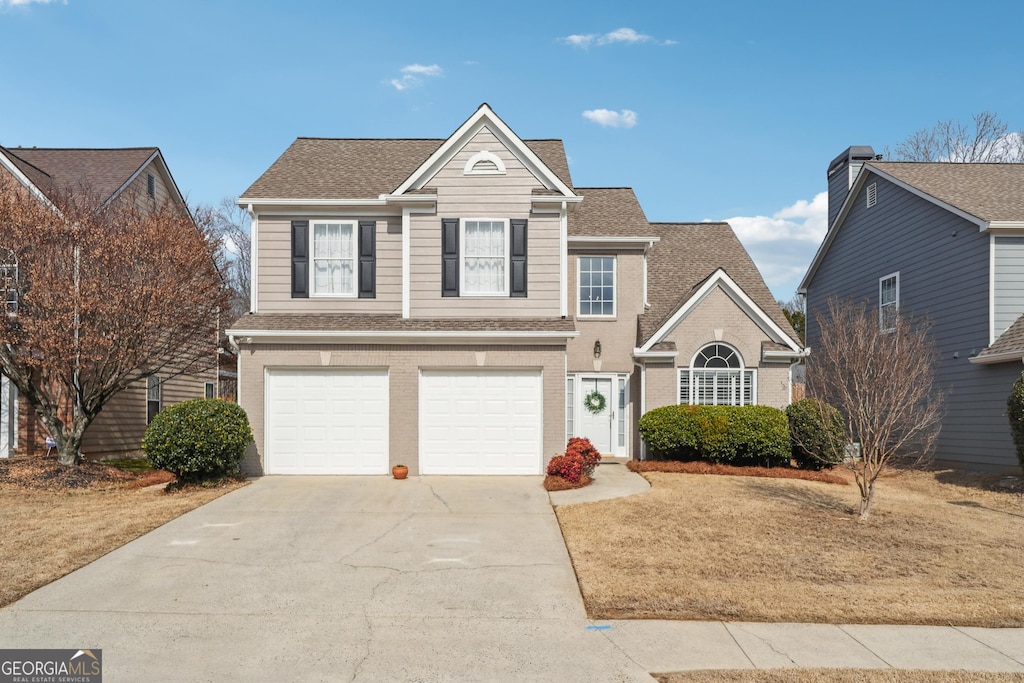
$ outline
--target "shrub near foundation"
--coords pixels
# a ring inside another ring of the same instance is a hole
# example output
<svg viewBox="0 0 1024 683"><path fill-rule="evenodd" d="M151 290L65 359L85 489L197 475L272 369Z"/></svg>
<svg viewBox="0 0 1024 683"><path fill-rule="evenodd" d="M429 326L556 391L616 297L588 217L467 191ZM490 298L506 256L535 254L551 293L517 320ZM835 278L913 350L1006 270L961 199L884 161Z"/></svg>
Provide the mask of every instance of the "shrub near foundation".
<svg viewBox="0 0 1024 683"><path fill-rule="evenodd" d="M844 419L836 408L822 401L812 398L805 398L791 404L786 409L792 441L792 456L799 468L811 470L829 469L842 462L846 440Z"/></svg>
<svg viewBox="0 0 1024 683"><path fill-rule="evenodd" d="M245 411L236 404L219 399L196 399L175 404L159 412L148 427L141 446L155 467L169 471L175 475L180 483L199 482L237 473L247 447L254 440Z"/></svg>
<svg viewBox="0 0 1024 683"><path fill-rule="evenodd" d="M653 409L640 418L639 430L647 445L657 457L673 460L703 460L715 463L772 467L788 464L790 456L789 424L784 411L768 406L700 406L674 405Z"/></svg>

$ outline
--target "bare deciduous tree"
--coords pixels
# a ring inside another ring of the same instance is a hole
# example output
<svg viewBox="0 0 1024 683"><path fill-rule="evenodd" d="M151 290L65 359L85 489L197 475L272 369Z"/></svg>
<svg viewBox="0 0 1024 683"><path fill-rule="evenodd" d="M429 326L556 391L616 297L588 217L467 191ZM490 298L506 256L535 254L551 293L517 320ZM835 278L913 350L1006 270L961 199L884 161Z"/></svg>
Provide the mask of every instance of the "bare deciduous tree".
<svg viewBox="0 0 1024 683"><path fill-rule="evenodd" d="M1024 135L1020 132L1010 132L1009 125L992 112L985 111L972 116L972 125L950 119L938 122L932 127L919 130L897 144L893 159L900 161L952 162L976 163L981 162L1014 163L1024 162Z"/></svg>
<svg viewBox="0 0 1024 683"><path fill-rule="evenodd" d="M879 312L863 304L833 299L828 300L825 312L815 311L815 319L821 335L808 363L808 387L810 395L838 408L845 418L847 441L860 444L860 455L844 453L841 459L853 473L860 492L859 518L867 520L874 499L876 479L895 458L907 463L918 463L931 457L941 424L943 395L935 385L934 368L937 356L927 323L920 319L912 319L900 312L886 318L886 330L882 329Z"/></svg>
<svg viewBox="0 0 1024 683"><path fill-rule="evenodd" d="M251 248L250 221L247 211L238 205L234 198L227 197L222 199L217 207L204 206L196 210L196 215L203 217L208 224L214 236L219 242L224 256L225 278L232 292L231 303L231 320L222 321L226 326L250 310L251 272Z"/></svg>
<svg viewBox="0 0 1024 683"><path fill-rule="evenodd" d="M0 317L0 364L54 438L60 464L75 465L84 433L110 399L136 381L157 374L165 378L207 369L216 365L215 344L219 318L228 296L218 272L214 242L202 231L184 208L168 205L150 211L127 194L106 205L85 187L50 193L48 201L40 201L7 175L0 177L0 246L13 251L17 259L16 292L6 294L17 301L15 310Z"/></svg>

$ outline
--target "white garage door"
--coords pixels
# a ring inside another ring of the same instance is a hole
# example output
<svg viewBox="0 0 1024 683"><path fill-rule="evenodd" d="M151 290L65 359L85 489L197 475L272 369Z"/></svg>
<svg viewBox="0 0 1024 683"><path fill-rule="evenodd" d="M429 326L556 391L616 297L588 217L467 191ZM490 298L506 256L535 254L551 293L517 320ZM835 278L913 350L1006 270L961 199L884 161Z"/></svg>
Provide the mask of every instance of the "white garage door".
<svg viewBox="0 0 1024 683"><path fill-rule="evenodd" d="M540 474L542 461L542 377L540 371L422 371L420 381L420 470L424 474Z"/></svg>
<svg viewBox="0 0 1024 683"><path fill-rule="evenodd" d="M267 371L266 470L268 474L386 474L388 470L388 375L386 370L333 370L278 369Z"/></svg>

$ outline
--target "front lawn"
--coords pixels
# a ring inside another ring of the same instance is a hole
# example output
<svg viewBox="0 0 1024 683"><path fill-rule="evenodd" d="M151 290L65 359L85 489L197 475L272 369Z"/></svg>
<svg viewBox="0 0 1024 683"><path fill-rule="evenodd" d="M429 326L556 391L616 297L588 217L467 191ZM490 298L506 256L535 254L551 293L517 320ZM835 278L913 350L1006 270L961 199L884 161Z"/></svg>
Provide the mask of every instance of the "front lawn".
<svg viewBox="0 0 1024 683"><path fill-rule="evenodd" d="M644 474L653 486L648 493L615 500L557 507L557 514L591 619L636 618L841 623L927 624L999 627L1024 626L1024 494L995 487L996 477L966 476L951 472L896 472L881 479L871 519L860 523L854 515L859 495L855 486L797 480L650 472Z"/></svg>
<svg viewBox="0 0 1024 683"><path fill-rule="evenodd" d="M191 487L165 494L162 484L173 478L165 472L142 471L128 472L95 463L86 463L80 469L60 468L52 458L16 458L0 461L0 517L0 607L15 601L28 593L77 569L153 529L244 484L234 480L215 488Z"/></svg>

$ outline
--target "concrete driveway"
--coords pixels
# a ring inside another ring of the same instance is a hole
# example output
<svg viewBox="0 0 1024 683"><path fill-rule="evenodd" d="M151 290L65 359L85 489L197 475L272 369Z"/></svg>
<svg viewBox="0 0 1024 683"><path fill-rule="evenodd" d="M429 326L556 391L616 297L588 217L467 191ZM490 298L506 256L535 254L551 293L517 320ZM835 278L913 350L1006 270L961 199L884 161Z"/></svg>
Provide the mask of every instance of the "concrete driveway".
<svg viewBox="0 0 1024 683"><path fill-rule="evenodd" d="M179 518L0 611L0 647L102 648L106 680L453 681L651 681L644 670L587 620L557 522L538 477L429 477L398 481L382 477L266 477Z"/></svg>

